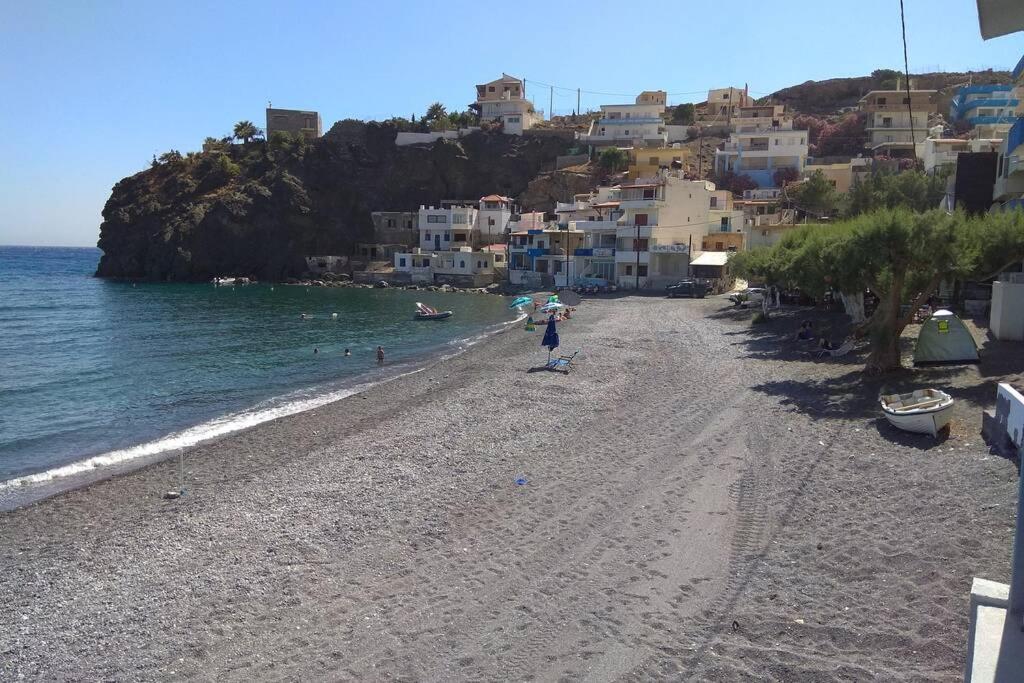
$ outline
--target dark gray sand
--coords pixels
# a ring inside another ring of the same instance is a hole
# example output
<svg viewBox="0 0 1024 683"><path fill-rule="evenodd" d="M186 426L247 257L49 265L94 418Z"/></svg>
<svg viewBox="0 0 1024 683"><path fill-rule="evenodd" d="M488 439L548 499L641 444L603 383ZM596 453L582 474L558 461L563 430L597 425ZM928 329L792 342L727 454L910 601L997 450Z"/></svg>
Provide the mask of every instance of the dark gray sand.
<svg viewBox="0 0 1024 683"><path fill-rule="evenodd" d="M990 402L996 377L982 368L935 369L916 376L963 397L950 437L942 440L899 434L879 420L874 400L881 385L861 383L857 357L819 364L793 346L794 313L753 329L748 314L721 310L725 302L626 298L583 302L576 317L560 327L564 351L583 350L571 375L527 371L543 363L542 328L530 335L517 328L425 371L323 408L260 426L187 452L187 496L175 502L160 498L176 481L175 464L165 463L0 516L0 679L110 680L510 679L672 679L722 681L955 681L962 677L971 576L1007 580L1017 476L1015 464L989 454L977 434L982 404ZM894 389L916 381L909 374L884 386Z"/></svg>

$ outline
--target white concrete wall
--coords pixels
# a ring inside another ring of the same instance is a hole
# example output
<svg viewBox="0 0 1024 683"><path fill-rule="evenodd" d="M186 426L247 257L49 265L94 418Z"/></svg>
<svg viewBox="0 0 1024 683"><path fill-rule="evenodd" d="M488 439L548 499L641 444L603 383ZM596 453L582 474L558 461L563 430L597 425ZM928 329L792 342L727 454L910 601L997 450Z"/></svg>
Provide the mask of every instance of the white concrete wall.
<svg viewBox="0 0 1024 683"><path fill-rule="evenodd" d="M1024 282L1016 283L998 281L993 284L990 319L990 329L997 340L1024 341Z"/></svg>

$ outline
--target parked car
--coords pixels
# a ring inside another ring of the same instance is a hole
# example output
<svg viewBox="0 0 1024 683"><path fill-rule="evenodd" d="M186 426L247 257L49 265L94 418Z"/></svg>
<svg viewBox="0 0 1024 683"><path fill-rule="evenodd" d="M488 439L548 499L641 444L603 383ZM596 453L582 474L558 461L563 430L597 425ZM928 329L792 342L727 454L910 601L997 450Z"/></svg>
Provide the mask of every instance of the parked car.
<svg viewBox="0 0 1024 683"><path fill-rule="evenodd" d="M767 291L763 288L748 288L744 290L730 294L728 298L736 307L744 308L749 305L760 305L764 299Z"/></svg>
<svg viewBox="0 0 1024 683"><path fill-rule="evenodd" d="M667 287L667 294L669 298L683 297L696 298L704 298L707 291L706 284L692 280L682 280L675 284Z"/></svg>

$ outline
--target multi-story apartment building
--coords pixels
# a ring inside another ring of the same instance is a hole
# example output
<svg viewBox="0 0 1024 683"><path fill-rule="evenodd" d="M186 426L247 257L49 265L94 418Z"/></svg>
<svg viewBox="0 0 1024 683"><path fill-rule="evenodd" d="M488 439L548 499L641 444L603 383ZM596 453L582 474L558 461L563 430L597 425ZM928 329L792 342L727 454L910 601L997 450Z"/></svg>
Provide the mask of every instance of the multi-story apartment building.
<svg viewBox="0 0 1024 683"><path fill-rule="evenodd" d="M808 132L780 126L772 127L756 132L732 133L729 140L721 145L715 154L715 172L720 175L729 172L750 176L759 187L768 188L777 186L776 173L783 169L790 169L798 176L803 173L808 153Z"/></svg>
<svg viewBox="0 0 1024 683"><path fill-rule="evenodd" d="M686 180L677 173L669 172L650 179L645 179L621 186L619 207L622 213L617 225L615 259L617 285L624 288L656 288L666 286L688 275L691 253L699 250L708 228L710 199L715 189L714 184L707 181Z"/></svg>
<svg viewBox="0 0 1024 683"><path fill-rule="evenodd" d="M905 89L870 91L860 101L860 109L867 114L866 128L870 139L866 146L875 154L883 154L893 157L914 157L919 155L919 147L928 136L929 119L937 110L937 90L910 90L909 96Z"/></svg>
<svg viewBox="0 0 1024 683"><path fill-rule="evenodd" d="M302 135L309 139L319 138L322 134L322 124L320 114L315 111L289 110L284 109L266 108L266 134L268 138L275 132L283 132L293 135Z"/></svg>
<svg viewBox="0 0 1024 683"><path fill-rule="evenodd" d="M990 84L986 85L974 85L962 87L951 101L949 114L951 122L963 122L972 128L985 127L987 132L991 131L993 126L1002 126L1005 133L1016 120L1019 102L1014 86L1009 84Z"/></svg>
<svg viewBox="0 0 1024 683"><path fill-rule="evenodd" d="M504 242L504 237L509 228L513 213L512 200L507 197L495 194L484 196L479 201L476 222L476 226L481 239L486 242Z"/></svg>
<svg viewBox="0 0 1024 683"><path fill-rule="evenodd" d="M993 200L1006 208L1024 205L1024 116L1017 118L1000 147L997 168L996 180L993 193ZM1015 85L1019 89L1024 88L1024 57L1022 57L1012 72Z"/></svg>
<svg viewBox="0 0 1024 683"><path fill-rule="evenodd" d="M663 106L667 104L667 95L666 91L660 90L655 91L643 91L636 97L635 102L637 104L659 104Z"/></svg>
<svg viewBox="0 0 1024 683"><path fill-rule="evenodd" d="M930 137L924 141L922 157L925 172L931 174L943 168L955 168L959 153L998 152L1002 144L1003 139L987 138L974 138L968 139Z"/></svg>
<svg viewBox="0 0 1024 683"><path fill-rule="evenodd" d="M662 117L666 106L662 104L621 104L621 105L601 105L601 118L593 121L588 133L580 136L580 142L597 146L662 147L667 146L667 135L665 122Z"/></svg>
<svg viewBox="0 0 1024 683"><path fill-rule="evenodd" d="M740 88L728 87L709 90L702 117L705 122L712 123L729 124L733 118L739 114L739 108L753 106L753 100L749 96L747 88Z"/></svg>
<svg viewBox="0 0 1024 683"><path fill-rule="evenodd" d="M736 108L736 113L729 122L731 132L739 133L754 132L775 129L792 129L792 121L785 115L785 105L751 105Z"/></svg>
<svg viewBox="0 0 1024 683"><path fill-rule="evenodd" d="M674 168L684 169L691 160L689 150L683 149L681 144L672 147L650 148L634 148L629 152L630 164L628 168L628 177L632 180L642 177L650 177L656 175L661 170L670 170Z"/></svg>
<svg viewBox="0 0 1024 683"><path fill-rule="evenodd" d="M426 250L444 251L466 247L472 247L476 237L475 232L477 225L477 207L466 205L453 205L444 207L421 206L418 214L419 248Z"/></svg>
<svg viewBox="0 0 1024 683"><path fill-rule="evenodd" d="M501 122L505 133L518 135L529 129L542 119L542 115L535 110L532 102L526 99L526 87L524 81L502 73L502 77L488 83L476 85L476 99L472 106L478 111L481 121Z"/></svg>

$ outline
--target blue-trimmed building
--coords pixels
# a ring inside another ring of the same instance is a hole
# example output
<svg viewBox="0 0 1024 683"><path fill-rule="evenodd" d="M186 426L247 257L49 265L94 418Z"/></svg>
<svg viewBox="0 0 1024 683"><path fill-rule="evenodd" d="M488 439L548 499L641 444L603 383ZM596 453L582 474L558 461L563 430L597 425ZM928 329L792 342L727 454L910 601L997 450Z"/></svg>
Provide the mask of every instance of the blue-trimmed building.
<svg viewBox="0 0 1024 683"><path fill-rule="evenodd" d="M968 85L960 89L953 99L950 106L950 121L955 122L964 121L973 128L980 125L996 125L1003 124L1012 125L1015 121L1019 102L1015 95L1013 85L1005 84Z"/></svg>
<svg viewBox="0 0 1024 683"><path fill-rule="evenodd" d="M1011 119L1013 124L1007 134L999 154L993 200L1005 206L1020 204L1016 201L1024 197L1024 117ZM1018 89L1024 87L1024 56L1013 71L1014 83Z"/></svg>

